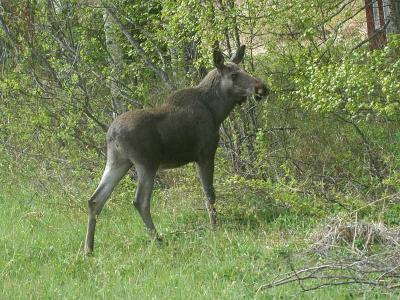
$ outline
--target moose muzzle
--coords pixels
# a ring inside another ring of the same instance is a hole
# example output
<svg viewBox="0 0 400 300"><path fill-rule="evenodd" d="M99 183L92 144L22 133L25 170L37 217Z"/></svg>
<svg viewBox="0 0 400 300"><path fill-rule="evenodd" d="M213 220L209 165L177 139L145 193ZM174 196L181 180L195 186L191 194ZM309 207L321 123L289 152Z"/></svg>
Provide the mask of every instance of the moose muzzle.
<svg viewBox="0 0 400 300"><path fill-rule="evenodd" d="M263 97L267 96L270 92L270 90L261 80L257 80L257 83L255 87L255 100L260 101Z"/></svg>

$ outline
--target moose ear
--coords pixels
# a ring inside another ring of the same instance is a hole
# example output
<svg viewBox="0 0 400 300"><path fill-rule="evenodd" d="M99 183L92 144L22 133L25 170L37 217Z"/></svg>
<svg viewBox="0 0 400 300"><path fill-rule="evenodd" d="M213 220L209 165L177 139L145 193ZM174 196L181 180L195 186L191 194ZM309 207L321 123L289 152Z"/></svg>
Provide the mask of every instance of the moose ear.
<svg viewBox="0 0 400 300"><path fill-rule="evenodd" d="M230 60L230 61L236 64L239 64L243 59L245 52L245 45L243 45L239 47L235 54L234 53Z"/></svg>
<svg viewBox="0 0 400 300"><path fill-rule="evenodd" d="M222 70L224 66L224 58L222 54L219 50L214 50L213 53L213 61L214 65L218 70Z"/></svg>

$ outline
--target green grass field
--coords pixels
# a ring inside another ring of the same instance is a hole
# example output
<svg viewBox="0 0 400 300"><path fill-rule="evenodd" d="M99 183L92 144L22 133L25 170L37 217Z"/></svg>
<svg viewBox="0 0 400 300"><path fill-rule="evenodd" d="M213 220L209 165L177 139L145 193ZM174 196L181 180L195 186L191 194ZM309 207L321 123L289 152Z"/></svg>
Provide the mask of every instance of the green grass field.
<svg viewBox="0 0 400 300"><path fill-rule="evenodd" d="M303 292L297 283L264 290L257 292L259 287L289 270L287 255L296 254L295 267L300 267L318 259L312 255L301 255L309 246L309 235L318 225L318 219L299 215L283 209L256 195L239 195L232 199L219 190L219 227L214 231L210 229L199 186L189 188L182 186L156 190L153 200L153 214L155 222L164 239L164 243L150 242L138 214L130 203L134 192L133 184L127 178L117 189L99 219L95 241L95 255L86 259L82 252L86 223L86 201L95 186L95 180L68 193L56 186L43 192L25 179L18 181L11 177L1 179L2 189L0 193L0 299L317 299L388 298L395 296L379 291L347 285ZM132 185L131 191L127 192L126 185Z"/></svg>

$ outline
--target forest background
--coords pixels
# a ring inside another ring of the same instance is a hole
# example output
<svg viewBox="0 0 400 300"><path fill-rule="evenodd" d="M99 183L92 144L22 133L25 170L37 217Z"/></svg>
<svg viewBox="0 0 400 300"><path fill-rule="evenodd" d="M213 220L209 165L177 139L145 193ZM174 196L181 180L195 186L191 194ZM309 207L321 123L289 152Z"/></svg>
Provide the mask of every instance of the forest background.
<svg viewBox="0 0 400 300"><path fill-rule="evenodd" d="M5 1L0 2L0 214L1 218L0 283L2 298L62 296L66 298L99 297L126 298L245 298L288 297L300 293L301 297L352 297L374 293L378 298L397 294L399 269L400 177L400 9L398 0L383 1L392 8L390 18L377 33L387 31L387 43L372 51L369 45L374 36L367 33L366 8L379 1L343 0L303 0L129 1L65 0ZM209 229L194 165L159 173L153 200L155 220L168 243L160 246L149 242L132 204L135 184L133 171L120 183L99 222L97 255L87 261L81 252L86 222L86 204L98 181L105 163L105 131L114 118L125 111L157 106L175 89L196 85L212 66L212 48L216 40L228 58L242 43L247 46L244 69L267 82L273 92L265 101L256 102L252 98L236 109L222 125L216 163L217 206L220 213L220 227L214 232Z"/></svg>

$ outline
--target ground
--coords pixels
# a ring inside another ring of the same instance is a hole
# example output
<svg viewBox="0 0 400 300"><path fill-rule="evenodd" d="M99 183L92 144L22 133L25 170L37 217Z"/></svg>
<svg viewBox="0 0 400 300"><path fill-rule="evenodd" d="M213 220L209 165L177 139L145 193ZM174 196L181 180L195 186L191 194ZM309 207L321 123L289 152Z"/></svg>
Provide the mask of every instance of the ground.
<svg viewBox="0 0 400 300"><path fill-rule="evenodd" d="M164 239L162 243L150 241L138 214L131 204L134 191L125 188L133 183L128 178L118 187L99 219L95 240L95 256L85 258L82 251L86 227L86 201L96 184L96 178L82 185L80 193L52 189L42 192L23 178L18 182L9 182L10 178L2 178L2 189L0 196L0 299L54 299L58 298L73 299L256 299L331 299L370 298L383 299L393 297L397 294L372 289L346 285L304 292L297 283L262 290L258 288L290 270L288 260L298 268L318 262L318 257L312 254L304 254L309 247L311 233L318 227L319 219L287 211L257 195L237 195L235 199L223 192L217 184L219 217L219 226L214 230L210 229L199 184L190 187L180 184L167 188L159 188L154 192L153 213L155 222Z"/></svg>

